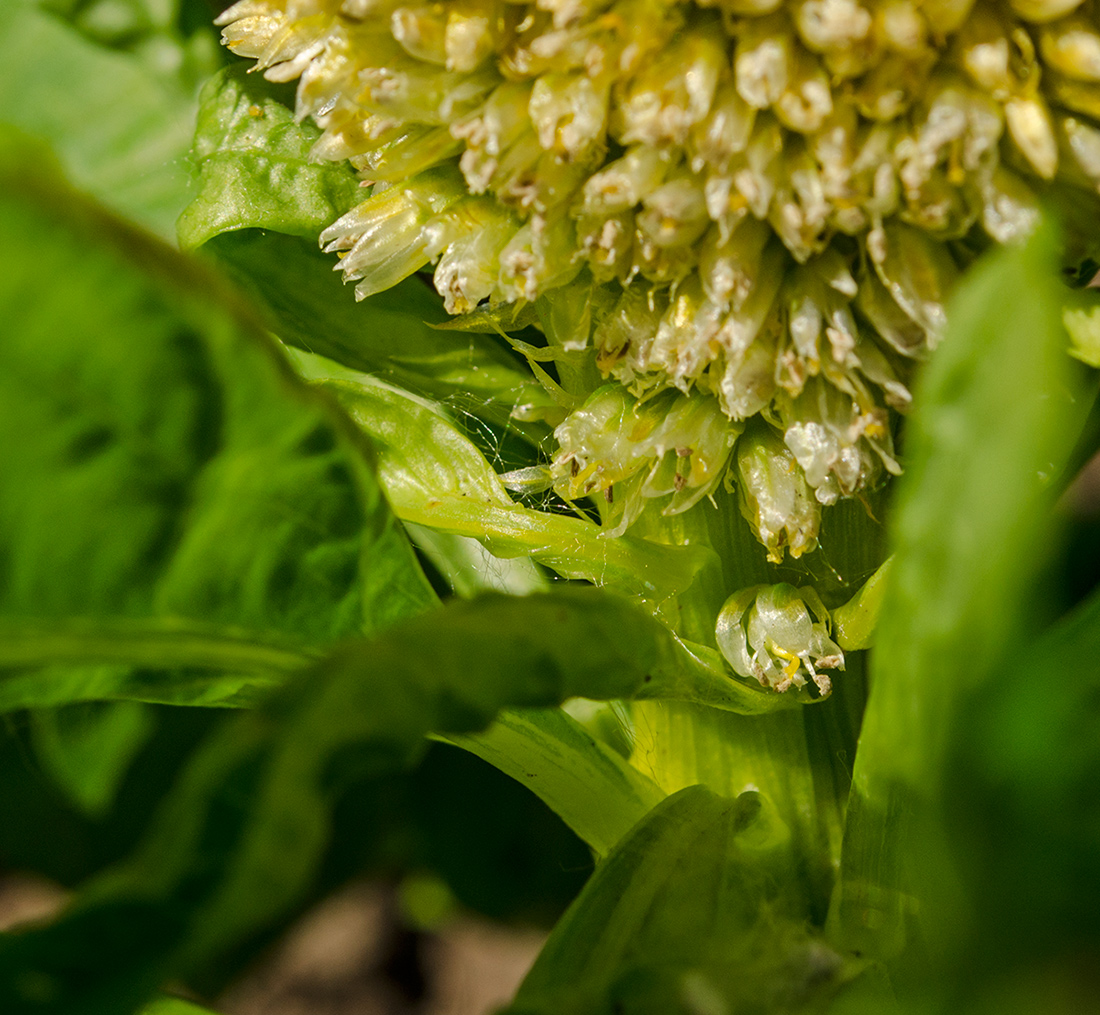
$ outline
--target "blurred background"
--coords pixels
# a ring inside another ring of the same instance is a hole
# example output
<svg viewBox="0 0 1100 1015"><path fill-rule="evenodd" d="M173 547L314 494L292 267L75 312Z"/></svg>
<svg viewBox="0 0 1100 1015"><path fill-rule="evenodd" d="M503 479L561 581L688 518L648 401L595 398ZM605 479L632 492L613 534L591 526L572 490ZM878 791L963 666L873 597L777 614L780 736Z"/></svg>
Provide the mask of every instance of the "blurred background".
<svg viewBox="0 0 1100 1015"><path fill-rule="evenodd" d="M211 971L200 998L225 1015L480 1015L508 1002L536 955L549 929L593 869L589 850L532 794L483 762L453 747L436 743L415 772L349 787L321 880L289 930L275 940L257 941L226 968ZM147 738L121 775L114 798L105 809L72 799L41 763L32 719L25 715L8 718L0 753L0 877L0 930L51 917L86 876L126 854L174 777L187 751L204 733L206 712L145 705L149 721ZM74 724L95 706L72 706Z"/></svg>

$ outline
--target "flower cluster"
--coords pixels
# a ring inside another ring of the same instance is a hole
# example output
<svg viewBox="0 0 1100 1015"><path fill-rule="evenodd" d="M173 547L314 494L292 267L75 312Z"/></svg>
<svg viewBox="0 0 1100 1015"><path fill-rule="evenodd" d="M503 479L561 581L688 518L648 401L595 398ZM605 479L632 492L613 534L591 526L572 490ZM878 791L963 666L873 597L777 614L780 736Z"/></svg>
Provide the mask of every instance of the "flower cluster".
<svg viewBox="0 0 1100 1015"><path fill-rule="evenodd" d="M601 492L607 504L605 520L613 525L608 534L622 534L639 515L648 500L657 499L664 503L664 513L672 515L688 509L716 488L742 425L729 423L712 396L696 394L693 398L676 391L664 391L640 404L619 386L604 386L554 431L561 450L550 471L555 488L569 500Z"/></svg>
<svg viewBox="0 0 1100 1015"><path fill-rule="evenodd" d="M747 418L761 414L772 432L737 457L743 505L772 556L813 549L819 505L860 492L897 470L891 440L891 410L905 411L911 370L944 332L944 299L975 242L1010 241L1033 227L1040 191L1053 189L1092 201L1100 183L1100 33L1095 0L438 0L241 0L222 15L225 40L278 82L298 78L297 113L322 127L316 158L350 161L374 187L371 197L326 229L322 239L362 298L430 265L449 312L551 298L563 288L597 308L570 342L593 357L602 374L643 402L669 390L705 399L728 423L727 449ZM614 475L586 405L559 430L558 485L575 493L596 476ZM705 480L687 479L691 491L712 489L709 457ZM671 467L640 448L661 475Z"/></svg>

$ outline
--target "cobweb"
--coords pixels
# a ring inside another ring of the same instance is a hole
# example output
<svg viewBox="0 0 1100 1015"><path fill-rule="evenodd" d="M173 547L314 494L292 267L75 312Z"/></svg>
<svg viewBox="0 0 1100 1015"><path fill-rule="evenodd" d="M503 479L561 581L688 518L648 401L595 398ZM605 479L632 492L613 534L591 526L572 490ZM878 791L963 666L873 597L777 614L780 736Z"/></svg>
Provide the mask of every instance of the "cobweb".
<svg viewBox="0 0 1100 1015"><path fill-rule="evenodd" d="M545 435L537 447L513 426L500 426L485 418L493 415L494 405L498 413L505 404L489 398L479 399L465 392L441 399L441 403L451 415L458 430L472 442L484 456L498 476L521 469L536 467L549 468L552 454L557 449L551 430L548 426ZM509 493L513 500L527 508L545 513L568 515L593 520L594 514L583 510L581 506L566 502L550 487L548 478L544 488L521 492L510 488Z"/></svg>

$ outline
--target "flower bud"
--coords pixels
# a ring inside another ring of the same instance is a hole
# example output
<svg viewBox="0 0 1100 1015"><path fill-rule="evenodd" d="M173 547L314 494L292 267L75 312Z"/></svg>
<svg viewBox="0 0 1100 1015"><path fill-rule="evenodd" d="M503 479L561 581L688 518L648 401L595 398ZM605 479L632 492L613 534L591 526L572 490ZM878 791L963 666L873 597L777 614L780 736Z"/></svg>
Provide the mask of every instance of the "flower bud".
<svg viewBox="0 0 1100 1015"><path fill-rule="evenodd" d="M583 187L581 209L586 214L612 214L633 208L649 193L662 183L668 170L668 160L657 148L646 145L637 145L628 149L622 157L612 162L587 180Z"/></svg>
<svg viewBox="0 0 1100 1015"><path fill-rule="evenodd" d="M743 677L755 677L762 685L781 693L793 686L800 688L812 681L822 696L829 695L833 686L824 669L844 669L844 653L829 637L830 616L813 588L797 588L787 584L755 586L738 592L727 600L718 617L716 632L718 647L733 670Z"/></svg>
<svg viewBox="0 0 1100 1015"><path fill-rule="evenodd" d="M820 378L812 378L796 399L779 398L780 416L784 426L784 441L801 467L819 502L830 505L840 498L874 486L884 469L893 474L901 473L894 456L886 411L878 406L862 404L854 397ZM859 395L858 386L853 385L855 396Z"/></svg>
<svg viewBox="0 0 1100 1015"><path fill-rule="evenodd" d="M575 161L593 144L602 138L605 132L608 107L608 88L582 73L566 75L549 73L539 77L533 88L529 105L529 111L542 148L568 161Z"/></svg>
<svg viewBox="0 0 1100 1015"><path fill-rule="evenodd" d="M401 130L394 136L376 147L355 154L351 159L352 165L365 176L376 182L388 182L401 183L434 166L458 152L460 145L445 127L429 128L412 128Z"/></svg>
<svg viewBox="0 0 1100 1015"><path fill-rule="evenodd" d="M616 385L601 388L554 431L560 450L550 466L556 492L568 501L602 492L605 503L605 522L611 535L622 534L637 517L650 499L663 502L662 514L673 515L686 510L717 488L741 426L730 422L722 413L716 401L708 396L666 391L646 401L637 401Z"/></svg>
<svg viewBox="0 0 1100 1015"><path fill-rule="evenodd" d="M793 454L769 425L755 422L738 441L735 454L737 487L741 512L768 553L768 560L781 564L786 549L794 559L816 548L821 508Z"/></svg>
<svg viewBox="0 0 1100 1015"><path fill-rule="evenodd" d="M457 139L465 142L465 149L458 163L472 193L481 194L488 189L498 171L502 157L527 133L533 141L528 112L531 90L527 85L507 82L497 87L477 111L451 125L450 132Z"/></svg>
<svg viewBox="0 0 1100 1015"><path fill-rule="evenodd" d="M640 142L653 145L669 142L683 145L691 128L702 121L710 109L720 74L727 64L719 24L715 21L710 31L702 24L694 31L683 33L631 81L624 94L616 125L622 141L626 143Z"/></svg>
<svg viewBox="0 0 1100 1015"><path fill-rule="evenodd" d="M737 92L748 105L756 109L767 109L778 101L788 86L794 41L791 37L785 16L777 15L749 21L738 38L734 61L734 69Z"/></svg>
<svg viewBox="0 0 1100 1015"><path fill-rule="evenodd" d="M880 280L903 313L924 330L928 347L935 348L946 326L945 304L948 292L958 276L958 269L947 250L920 230L897 222L883 229L881 242L868 242L868 250L871 262Z"/></svg>
<svg viewBox="0 0 1100 1015"><path fill-rule="evenodd" d="M326 252L347 251L339 266L347 281L362 280L356 288L356 298L361 299L391 287L425 265L430 258L427 252L428 239L423 230L428 221L458 200L464 192L460 179L450 169L433 169L411 180L404 186L394 186L374 194L321 233L320 241Z"/></svg>
<svg viewBox="0 0 1100 1015"><path fill-rule="evenodd" d="M445 307L449 313L466 313L474 309L481 301L495 292L501 252L521 227L518 220L489 198L471 197L458 202L426 224L422 233L427 240L426 253L430 259L439 258L434 275L435 289L444 296Z"/></svg>
<svg viewBox="0 0 1100 1015"><path fill-rule="evenodd" d="M667 296L648 293L640 287L628 287L622 292L610 313L605 316L595 329L594 342L597 349L597 365L603 374L613 376L632 389L649 369L649 353L654 337L668 305Z"/></svg>
<svg viewBox="0 0 1100 1015"><path fill-rule="evenodd" d="M695 242L706 231L708 224L707 212L703 188L691 177L681 176L650 191L643 199L643 210L637 217L637 228L655 244L662 247L678 246Z"/></svg>
<svg viewBox="0 0 1100 1015"><path fill-rule="evenodd" d="M1010 0L1010 5L1024 20L1034 23L1046 23L1062 17L1074 11L1082 4L1082 0Z"/></svg>
<svg viewBox="0 0 1100 1015"><path fill-rule="evenodd" d="M1044 26L1039 35L1040 51L1045 62L1068 77L1084 81L1100 81L1100 29L1085 18L1075 17Z"/></svg>

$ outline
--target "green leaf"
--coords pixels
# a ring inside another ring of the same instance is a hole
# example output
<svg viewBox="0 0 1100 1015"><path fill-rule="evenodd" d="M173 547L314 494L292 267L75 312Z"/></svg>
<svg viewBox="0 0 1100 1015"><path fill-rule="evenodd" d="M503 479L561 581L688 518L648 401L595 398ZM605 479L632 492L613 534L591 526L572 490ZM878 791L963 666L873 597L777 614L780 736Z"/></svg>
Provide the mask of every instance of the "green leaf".
<svg viewBox="0 0 1100 1015"><path fill-rule="evenodd" d="M102 47L131 54L143 63L151 73L168 85L175 84L189 96L196 95L201 82L218 68L224 55L218 44L217 35L211 20L212 6L204 0L16 0L33 4L64 19L85 37Z"/></svg>
<svg viewBox="0 0 1100 1015"><path fill-rule="evenodd" d="M951 772L956 773L948 801L949 829L975 902L979 926L970 947L982 960L994 953L1000 961L988 965L994 970L1035 971L1040 981L1051 974L1047 956L1058 956L1071 983L1077 955L1100 940L1095 901L1100 897L1100 806L1095 789L1100 776L1100 667L1100 593L1094 592L1086 602L1009 660L998 673L996 694L971 694L952 728Z"/></svg>
<svg viewBox="0 0 1100 1015"><path fill-rule="evenodd" d="M134 55L104 49L58 19L19 0L6 0L0 8L0 119L49 141L76 183L116 210L167 238L175 236L175 221L187 201L190 175L187 160L196 109L192 93L170 74L157 73L147 62Z"/></svg>
<svg viewBox="0 0 1100 1015"><path fill-rule="evenodd" d="M99 617L35 619L0 619L0 711L61 705L72 702L128 699L179 705L234 706L251 704L287 676L315 662L316 653L297 641L264 632L169 618L142 619Z"/></svg>
<svg viewBox="0 0 1100 1015"><path fill-rule="evenodd" d="M849 651L865 649L872 645L887 585L891 562L889 558L867 581L849 601L832 612L835 638L840 647Z"/></svg>
<svg viewBox="0 0 1100 1015"><path fill-rule="evenodd" d="M492 590L518 595L547 590L552 583L529 557L502 558L494 557L476 538L456 535L406 522L405 527L414 545L429 559L456 594L468 598L480 592Z"/></svg>
<svg viewBox="0 0 1100 1015"><path fill-rule="evenodd" d="M453 600L435 612L395 625L371 641L351 643L291 684L258 711L235 714L193 760L135 858L93 883L58 924L0 942L0 1006L3 1010L114 1015L132 1009L166 977L183 975L228 952L287 913L307 889L326 843L331 814L346 780L403 766L423 749L426 732L468 733L483 729L503 707L551 707L574 695L604 700L661 693L661 679L653 676L667 651L668 631L631 604L587 587L522 598L490 596L471 601Z"/></svg>
<svg viewBox="0 0 1100 1015"><path fill-rule="evenodd" d="M0 425L0 616L8 655L0 686L38 666L76 662L76 641L98 642L87 663L155 666L147 638L167 637L180 650L163 655L168 666L226 668L235 695L241 672L227 667L242 642L255 641L248 673L272 644L308 653L310 647L369 630L428 605L434 599L367 465L370 451L332 402L297 381L277 349L226 289L204 269L116 220L59 183L45 153L6 133L0 158ZM104 642L120 625L134 627L115 649ZM220 662L209 638L229 649ZM24 694L13 706L36 704ZM277 657L274 676L288 667Z"/></svg>
<svg viewBox="0 0 1100 1015"><path fill-rule="evenodd" d="M938 841L935 801L948 776L943 766L946 739L963 697L989 686L1001 657L1020 635L1037 569L1052 541L1047 522L1050 484L1064 465L1091 400L1066 354L1052 230L1045 228L1024 246L1001 249L979 264L959 287L949 311L949 332L919 382L908 438L909 462L898 489L893 532L895 556L878 626L871 692L857 755L844 846L843 882L837 918L852 944L871 954L892 954L903 946L906 915L915 905L907 893L932 893L921 904L938 922L929 932L937 947L950 947L949 929L962 925L948 859Z"/></svg>
<svg viewBox="0 0 1100 1015"><path fill-rule="evenodd" d="M661 803L612 851L555 929L509 1009L517 1015L643 1015L732 1011L787 1013L821 1011L823 1001L854 972L806 927L806 917L792 885L789 844L758 793L749 791L730 801L697 786L683 790Z"/></svg>
<svg viewBox="0 0 1100 1015"><path fill-rule="evenodd" d="M216 1015L212 1010L205 1008L179 998L165 997L154 1001L141 1010L141 1015Z"/></svg>
<svg viewBox="0 0 1100 1015"><path fill-rule="evenodd" d="M248 73L241 64L219 72L205 85L201 96L192 158L198 172L198 193L179 218L178 233L181 246L192 250L222 232L253 227L313 238L351 205L359 190L359 180L347 163L311 162L308 153L321 131L309 124L296 122L292 110L279 99L287 96L287 90Z"/></svg>
<svg viewBox="0 0 1100 1015"><path fill-rule="evenodd" d="M523 434L534 443L547 436L547 429L512 419L518 406L527 417L554 405L524 365L494 339L481 335L458 335L431 327L447 318L441 301L426 282L415 276L358 304L334 271L335 261L304 239L250 229L212 237L202 249L259 305L269 311L271 328L283 341L305 351L317 353L356 371L373 374L415 393L444 401L458 409Z"/></svg>
<svg viewBox="0 0 1100 1015"><path fill-rule="evenodd" d="M559 709L501 713L494 724L482 733L446 737L446 741L468 750L525 785L562 818L599 856L606 856L614 845L666 795L658 786Z"/></svg>
<svg viewBox="0 0 1100 1015"><path fill-rule="evenodd" d="M114 800L115 793L130 763L153 732L153 720L145 706L137 702L118 702L81 704L55 710L42 710L33 714L31 727L36 753L44 768L84 813L94 817L104 815Z"/></svg>

